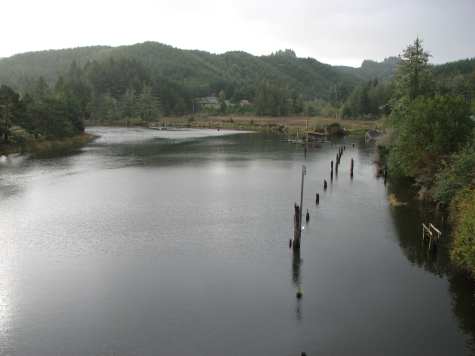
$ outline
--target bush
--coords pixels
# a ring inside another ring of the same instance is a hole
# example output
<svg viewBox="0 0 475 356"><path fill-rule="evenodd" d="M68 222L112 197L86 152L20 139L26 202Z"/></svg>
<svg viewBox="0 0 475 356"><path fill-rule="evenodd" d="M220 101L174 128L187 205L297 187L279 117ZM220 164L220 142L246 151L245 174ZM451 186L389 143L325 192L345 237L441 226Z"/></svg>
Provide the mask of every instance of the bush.
<svg viewBox="0 0 475 356"><path fill-rule="evenodd" d="M458 153L453 155L449 163L446 163L444 168L436 177L435 185L433 190L434 196L436 200L448 205L459 191L466 188L474 181L475 175L475 147L471 146Z"/></svg>
<svg viewBox="0 0 475 356"><path fill-rule="evenodd" d="M473 123L469 115L469 107L462 97L446 96L437 96L433 97L419 97L413 101L403 100L392 110L391 121L396 130L397 134L394 139L388 162L388 166L393 174L414 177L425 171L434 172L441 157L452 154L465 145L471 135Z"/></svg>
<svg viewBox="0 0 475 356"><path fill-rule="evenodd" d="M454 233L454 237L451 255L452 260L460 267L468 271L475 277L475 188L471 188L460 191L457 195L452 205L453 215L455 218L455 224L456 228Z"/></svg>

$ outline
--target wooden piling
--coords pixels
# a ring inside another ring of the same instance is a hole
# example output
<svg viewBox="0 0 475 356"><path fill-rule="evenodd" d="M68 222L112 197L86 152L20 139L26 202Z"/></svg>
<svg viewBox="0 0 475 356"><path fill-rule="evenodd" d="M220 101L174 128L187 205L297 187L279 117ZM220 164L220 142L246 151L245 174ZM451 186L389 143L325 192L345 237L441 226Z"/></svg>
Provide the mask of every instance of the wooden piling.
<svg viewBox="0 0 475 356"><path fill-rule="evenodd" d="M316 200L316 205L319 205L319 193L316 193L316 199L315 202Z"/></svg>
<svg viewBox="0 0 475 356"><path fill-rule="evenodd" d="M293 249L295 250L300 248L301 229L300 210L299 206L296 203L294 206L294 238L292 244Z"/></svg>
<svg viewBox="0 0 475 356"><path fill-rule="evenodd" d="M294 237L293 246L294 250L299 250L300 248L301 235L302 227L302 221L303 199L304 181L304 177L306 174L306 168L304 165L302 166L301 181L300 206L294 205Z"/></svg>
<svg viewBox="0 0 475 356"><path fill-rule="evenodd" d="M323 183L324 190L327 190L327 182L325 178L324 181L324 185Z"/></svg>

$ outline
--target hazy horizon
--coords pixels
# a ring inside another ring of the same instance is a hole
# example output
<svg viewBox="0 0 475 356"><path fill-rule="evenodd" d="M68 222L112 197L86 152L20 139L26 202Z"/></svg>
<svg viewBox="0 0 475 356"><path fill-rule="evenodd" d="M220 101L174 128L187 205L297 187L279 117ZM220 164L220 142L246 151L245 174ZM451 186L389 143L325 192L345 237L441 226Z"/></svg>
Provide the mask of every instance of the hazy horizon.
<svg viewBox="0 0 475 356"><path fill-rule="evenodd" d="M266 55L281 49L291 48L301 57L312 57L324 63L357 67L366 59L380 61L388 57L397 55L418 36L424 40L425 47L433 56L431 62L440 63L475 57L475 48L471 37L475 30L475 22L471 19L475 11L475 1L461 0L454 4L441 1L420 0L416 3L406 0L396 3L389 1L364 0L349 4L342 0L332 2L297 0L290 4L283 1L264 0L257 4L250 0L235 1L231 0L203 0L190 2L184 0L164 1L136 0L133 7L126 1L107 1L96 2L85 0L79 5L53 0L38 2L27 0L20 4L11 2L3 5L5 17L0 26L4 33L11 33L0 43L0 59L20 53L101 45L114 47L151 41L167 44L177 48L202 50L218 54L230 51L244 51L254 55ZM21 24L15 14L22 14Z"/></svg>

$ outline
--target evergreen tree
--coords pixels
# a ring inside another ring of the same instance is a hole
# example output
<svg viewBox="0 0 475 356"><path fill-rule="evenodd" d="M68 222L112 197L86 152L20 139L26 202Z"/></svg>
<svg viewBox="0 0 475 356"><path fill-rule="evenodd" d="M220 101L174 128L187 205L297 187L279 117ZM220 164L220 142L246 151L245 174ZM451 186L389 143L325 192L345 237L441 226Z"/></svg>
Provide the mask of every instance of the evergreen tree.
<svg viewBox="0 0 475 356"><path fill-rule="evenodd" d="M403 52L399 59L401 59L396 72L396 96L401 97L407 96L411 102L420 95L426 95L433 92L433 80L431 71L428 63L430 56L430 54L424 50L421 39L417 38L416 39L413 44L409 45Z"/></svg>

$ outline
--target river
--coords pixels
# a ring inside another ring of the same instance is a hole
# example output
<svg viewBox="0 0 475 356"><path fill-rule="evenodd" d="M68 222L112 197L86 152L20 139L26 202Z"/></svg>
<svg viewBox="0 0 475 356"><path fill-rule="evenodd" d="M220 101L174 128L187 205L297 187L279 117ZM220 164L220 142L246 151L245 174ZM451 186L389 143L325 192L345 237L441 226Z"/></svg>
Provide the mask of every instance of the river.
<svg viewBox="0 0 475 356"><path fill-rule="evenodd" d="M309 150L306 159L301 147L264 134L208 130L162 131L101 127L87 129L101 137L76 153L40 159L15 156L0 159L0 355L299 355L303 350L309 355L475 355L475 287L471 282L451 270L443 247L431 254L420 240L422 215L415 202L399 207L390 207L387 197L392 188L376 177L373 161L374 146L349 138L336 143L347 145L336 180L329 182L330 160L335 159L337 148L334 142ZM292 234L293 205L299 198L301 165L306 164L304 207L312 216L303 233L300 257L287 248ZM355 159L355 178L349 179L350 157ZM321 189L324 177L329 181L328 191ZM303 291L303 299L295 298L298 287ZM315 205L315 193L320 192L320 206Z"/></svg>

